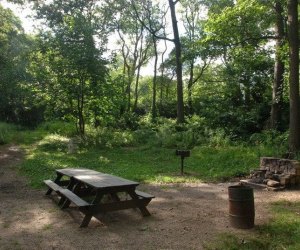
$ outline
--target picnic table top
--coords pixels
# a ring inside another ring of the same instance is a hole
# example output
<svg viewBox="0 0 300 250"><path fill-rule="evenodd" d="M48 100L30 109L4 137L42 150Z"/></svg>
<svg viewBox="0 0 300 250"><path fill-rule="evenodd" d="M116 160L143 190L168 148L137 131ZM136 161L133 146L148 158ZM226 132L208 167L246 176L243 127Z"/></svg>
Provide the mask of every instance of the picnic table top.
<svg viewBox="0 0 300 250"><path fill-rule="evenodd" d="M93 170L82 168L66 168L62 169L58 169L55 171L63 175L65 175L71 177L75 176L76 175L88 175L99 174L100 172Z"/></svg>
<svg viewBox="0 0 300 250"><path fill-rule="evenodd" d="M139 183L119 177L107 174L100 173L96 175L78 175L74 176L74 180L75 179L95 188L99 188L122 187L135 187L139 185Z"/></svg>
<svg viewBox="0 0 300 250"><path fill-rule="evenodd" d="M59 173L73 178L92 187L101 189L99 188L121 187L135 187L139 185L139 183L134 181L128 180L123 178L108 174L105 174L94 170L84 169L67 168L65 169L61 169L55 170Z"/></svg>

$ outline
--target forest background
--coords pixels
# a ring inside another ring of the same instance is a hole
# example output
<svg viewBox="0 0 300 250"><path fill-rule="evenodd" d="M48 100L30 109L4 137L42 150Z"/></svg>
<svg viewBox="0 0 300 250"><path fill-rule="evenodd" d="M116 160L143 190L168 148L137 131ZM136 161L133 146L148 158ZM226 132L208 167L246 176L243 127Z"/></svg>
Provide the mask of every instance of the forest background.
<svg viewBox="0 0 300 250"><path fill-rule="evenodd" d="M11 10L0 6L1 23L0 34L0 119L3 123L0 134L1 144L11 140L11 124L18 125L13 129L45 129L74 139L80 147L97 147L101 148L124 147L149 144L153 147L172 149L179 148L193 149L204 146L232 145L238 148L268 145L268 151L259 149L256 158L265 153L275 156L296 157L300 146L299 87L298 1L243 1L221 0L207 1L203 0L183 1L136 1L122 0L108 1L84 0L54 1L9 1L31 9L38 29L30 34L24 32L20 21ZM232 175L248 170L249 166L227 171ZM154 73L147 75L141 73L145 67Z"/></svg>

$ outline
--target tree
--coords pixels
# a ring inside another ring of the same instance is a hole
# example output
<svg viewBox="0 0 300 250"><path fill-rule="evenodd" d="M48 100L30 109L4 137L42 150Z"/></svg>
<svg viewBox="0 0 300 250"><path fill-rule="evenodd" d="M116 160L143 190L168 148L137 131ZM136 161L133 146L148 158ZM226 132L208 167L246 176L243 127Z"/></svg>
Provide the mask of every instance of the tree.
<svg viewBox="0 0 300 250"><path fill-rule="evenodd" d="M282 5L281 0L277 0L274 5L275 15L275 35L276 39L275 52L274 78L272 92L272 103L271 110L270 125L272 129L278 129L280 126L281 114L283 94L284 75L285 67L283 57L283 49L285 42L285 32L284 27L285 23L284 18L284 13L283 15L284 10Z"/></svg>
<svg viewBox="0 0 300 250"><path fill-rule="evenodd" d="M289 137L289 147L292 152L298 151L300 148L300 114L299 91L299 47L298 14L298 0L288 0L287 10L288 16L288 29L289 55L289 65L290 69L289 76L289 86L290 90L289 94L290 98L290 121L289 128L290 132Z"/></svg>
<svg viewBox="0 0 300 250"><path fill-rule="evenodd" d="M122 56L123 66L123 94L124 100L121 106L121 115L125 112L134 111L138 110L138 94L140 74L141 69L148 61L150 57L150 52L152 40L148 33L140 23L136 20L133 7L124 0L114 1L110 1L106 0L105 10L109 13L114 12L113 17L108 17L112 31L116 30L119 37L119 43L121 47L120 51ZM133 86L132 86L134 82L136 84ZM131 93L133 88L133 94Z"/></svg>
<svg viewBox="0 0 300 250"><path fill-rule="evenodd" d="M270 25L272 17L271 13L272 9L256 1L250 1L240 0L231 6L232 1L228 1L228 6L221 12L219 8L216 13L209 11L209 18L205 25L205 40L203 42L208 44L211 53L223 60L223 82L226 87L225 100L227 100L226 109L223 115L219 118L223 120L221 126L225 127L224 121L227 128L234 128L236 135L244 135L255 132L259 132L264 126L266 121L266 117L269 112L269 103L271 98L270 89L272 66L273 61L271 57L272 52L266 45L269 40L275 38L270 29Z"/></svg>
<svg viewBox="0 0 300 250"><path fill-rule="evenodd" d="M172 26L173 32L173 38L171 39L165 36L165 34L161 35L157 35L157 31L154 27L154 29L150 26L145 23L141 17L134 1L132 0L131 1L131 3L135 10L137 18L142 24L152 35L158 39L168 40L169 41L173 42L175 47L176 63L177 88L177 123L182 123L185 121L184 116L184 110L183 93L182 58L182 51L181 44L178 27L177 22L176 11L175 7L178 2L179 1L168 0L171 17ZM166 13L162 13L162 17L166 15ZM148 5L150 4L146 4L146 6ZM147 6L146 9L147 11ZM149 7L148 10L149 12Z"/></svg>
<svg viewBox="0 0 300 250"><path fill-rule="evenodd" d="M44 18L51 29L47 36L49 48L51 52L51 67L56 76L59 91L57 97L65 100L67 105L68 113L75 118L78 131L83 136L85 132L85 125L87 116L92 113L97 117L97 111L95 108L101 109L100 104L97 100L99 100L101 92L101 86L105 81L107 70L105 66L105 61L101 58L103 51L103 44L100 43L105 41L105 34L99 34L100 28L95 25L96 22L94 13L95 9L94 1L73 1L64 2L56 1L36 6L38 11L39 18ZM89 106L90 101L94 104ZM97 46L95 37L97 35Z"/></svg>
<svg viewBox="0 0 300 250"><path fill-rule="evenodd" d="M203 33L203 29L204 23L201 16L203 10L199 0L194 0L192 1L183 1L181 2L183 9L181 12L184 26L185 30L185 36L181 38L182 42L183 52L183 62L188 68L188 72L189 72L187 88L188 94L188 98L187 102L188 106L188 111L191 115L193 113L192 96L192 89L194 85L202 76L205 70L209 65L210 60L208 54L208 49L200 42L196 42L202 39ZM196 59L201 59L202 65L196 63Z"/></svg>
<svg viewBox="0 0 300 250"><path fill-rule="evenodd" d="M35 126L37 122L43 119L40 109L40 105L36 101L36 99L30 96L34 94L35 90L31 84L31 75L28 73L27 68L32 47L33 47L33 39L25 35L20 21L9 9L5 9L0 4L0 120L22 124L22 125Z"/></svg>
<svg viewBox="0 0 300 250"><path fill-rule="evenodd" d="M184 116L184 112L183 91L183 87L182 66L182 58L181 45L178 28L176 14L175 6L178 1L168 0L171 14L172 23L174 39L173 40L175 46L176 58L176 66L177 86L177 123L182 123L185 121Z"/></svg>

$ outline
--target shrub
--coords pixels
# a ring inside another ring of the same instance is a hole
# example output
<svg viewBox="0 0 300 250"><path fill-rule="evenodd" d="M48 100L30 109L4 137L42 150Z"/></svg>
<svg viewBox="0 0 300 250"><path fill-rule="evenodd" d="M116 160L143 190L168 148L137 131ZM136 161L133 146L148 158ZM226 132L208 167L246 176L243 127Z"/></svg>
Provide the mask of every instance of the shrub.
<svg viewBox="0 0 300 250"><path fill-rule="evenodd" d="M0 145L5 145L3 144L11 143L14 138L16 137L16 133L19 128L17 126L10 124L2 122L0 122Z"/></svg>
<svg viewBox="0 0 300 250"><path fill-rule="evenodd" d="M75 124L62 121L48 121L50 122L45 122L41 124L38 128L38 130L46 131L52 134L58 134L68 136L73 136L77 134L76 128Z"/></svg>
<svg viewBox="0 0 300 250"><path fill-rule="evenodd" d="M132 131L122 131L105 127L103 128L99 127L97 128L87 128L85 136L80 138L80 142L83 146L87 146L92 147L90 146L103 147L110 147L108 148L114 147L127 146L131 146L134 144L134 140Z"/></svg>
<svg viewBox="0 0 300 250"><path fill-rule="evenodd" d="M69 138L56 134L50 134L46 136L41 140L40 140L38 144L39 148L43 150L44 151L55 151L66 152L68 147Z"/></svg>

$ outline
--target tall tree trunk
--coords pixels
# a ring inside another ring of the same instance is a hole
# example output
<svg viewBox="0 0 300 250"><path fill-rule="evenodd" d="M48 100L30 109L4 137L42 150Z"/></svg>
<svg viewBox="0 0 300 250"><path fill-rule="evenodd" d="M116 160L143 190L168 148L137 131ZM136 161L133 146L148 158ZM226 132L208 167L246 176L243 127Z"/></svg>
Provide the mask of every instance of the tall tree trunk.
<svg viewBox="0 0 300 250"><path fill-rule="evenodd" d="M81 76L80 79L80 83L79 90L77 98L78 117L78 122L79 132L81 136L83 136L85 132L85 123L83 111L84 105L84 82L85 82L83 78Z"/></svg>
<svg viewBox="0 0 300 250"><path fill-rule="evenodd" d="M156 121L155 120L157 116L156 101L156 94L157 76L157 66L158 58L157 43L157 39L153 36L154 54L155 54L154 69L153 83L152 92L152 121Z"/></svg>
<svg viewBox="0 0 300 250"><path fill-rule="evenodd" d="M137 69L137 72L135 86L135 98L133 108L134 113L137 110L138 96L139 98L138 91L139 84L140 72L141 67L140 65Z"/></svg>
<svg viewBox="0 0 300 250"><path fill-rule="evenodd" d="M123 115L125 113L126 107L126 69L125 58L124 61L123 65L122 80L122 102L120 106L120 115Z"/></svg>
<svg viewBox="0 0 300 250"><path fill-rule="evenodd" d="M282 102L283 91L284 73L284 62L281 55L280 56L284 43L284 27L283 8L281 2L277 1L275 4L276 19L275 30L275 35L277 38L275 47L276 53L275 57L274 74L274 79L272 93L272 104L271 108L270 127L276 130L280 127L281 114Z"/></svg>
<svg viewBox="0 0 300 250"><path fill-rule="evenodd" d="M300 114L299 110L300 106L299 97L299 40L298 35L299 37L298 26L298 0L288 0L288 30L289 52L289 64L290 68L289 79L290 95L289 93L290 99L290 122L289 126L290 128L289 143L289 147L290 151L294 152L300 150Z"/></svg>
<svg viewBox="0 0 300 250"><path fill-rule="evenodd" d="M174 40L176 59L176 65L177 85L177 123L184 123L184 111L183 92L183 88L182 69L182 63L181 48L181 44L178 29L177 21L176 16L175 5L177 1L174 2L173 0L168 0L171 14L173 31L174 36Z"/></svg>
<svg viewBox="0 0 300 250"><path fill-rule="evenodd" d="M127 100L126 111L129 112L131 108L131 85L133 78L131 72L132 69L131 69L129 65L127 67L127 82L128 80L127 84L126 89Z"/></svg>
<svg viewBox="0 0 300 250"><path fill-rule="evenodd" d="M133 107L133 111L135 111L137 110L138 96L138 90L139 84L140 72L143 62L144 58L143 57L143 44L144 36L142 35L143 29L141 29L141 33L138 40L137 41L141 40L140 41L140 45L139 52L137 55L140 55L137 57L139 57L137 65L137 73L136 77L135 86L134 96L135 98Z"/></svg>
<svg viewBox="0 0 300 250"><path fill-rule="evenodd" d="M167 50L168 49L166 40L164 40L165 48L162 54L161 55L161 72L160 89L160 97L159 108L160 112L162 110L163 94L163 89L164 73L165 68L164 63L164 56Z"/></svg>
<svg viewBox="0 0 300 250"><path fill-rule="evenodd" d="M192 100L192 88L194 80L194 59L192 59L190 63L190 75L188 83L188 111L190 115L193 113Z"/></svg>

